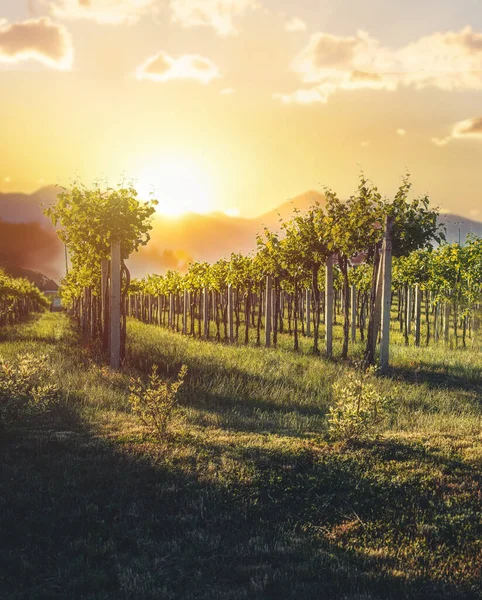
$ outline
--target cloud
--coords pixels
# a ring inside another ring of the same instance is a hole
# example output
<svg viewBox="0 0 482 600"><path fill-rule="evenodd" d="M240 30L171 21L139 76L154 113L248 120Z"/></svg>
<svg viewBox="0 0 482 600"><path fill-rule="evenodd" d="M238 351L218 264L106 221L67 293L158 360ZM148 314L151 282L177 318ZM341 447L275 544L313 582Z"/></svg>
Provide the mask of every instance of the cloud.
<svg viewBox="0 0 482 600"><path fill-rule="evenodd" d="M475 117L470 119L465 120L455 123L452 128L452 132L446 138L441 138L435 137L431 139L433 143L439 146L444 146L453 140L458 139L474 139L482 141L482 117Z"/></svg>
<svg viewBox="0 0 482 600"><path fill-rule="evenodd" d="M397 135L401 136L402 137L406 135L406 130L402 128L398 128L396 131Z"/></svg>
<svg viewBox="0 0 482 600"><path fill-rule="evenodd" d="M222 90L221 90L220 94L223 95L231 95L235 93L235 90L232 88L226 88Z"/></svg>
<svg viewBox="0 0 482 600"><path fill-rule="evenodd" d="M242 17L248 10L253 10L257 8L258 4L257 0L170 0L170 4L173 22L177 23L184 27L188 27L207 26L213 28L219 35L224 37L234 35L238 33L235 23L237 19Z"/></svg>
<svg viewBox="0 0 482 600"><path fill-rule="evenodd" d="M295 17L287 21L285 25L285 29L290 32L299 32L304 31L308 28L307 27L306 23L301 19L297 17Z"/></svg>
<svg viewBox="0 0 482 600"><path fill-rule="evenodd" d="M220 74L217 66L210 59L197 55L184 55L174 59L164 52L160 52L146 60L137 70L137 79L149 79L155 81L165 82L176 79L191 79L199 82L203 84L208 84L214 79L219 78Z"/></svg>
<svg viewBox="0 0 482 600"><path fill-rule="evenodd" d="M399 49L386 48L375 38L363 31L358 31L355 36L346 37L320 33L314 34L305 48L292 62L292 69L308 87L289 94L276 94L275 97L285 102L299 102L309 97L312 102L327 102L331 95L341 90L354 90L367 89L393 91L404 85L418 89L433 87L444 90L482 90L482 34L474 32L469 26L458 32L435 33L421 38Z"/></svg>
<svg viewBox="0 0 482 600"><path fill-rule="evenodd" d="M72 67L73 51L71 37L66 28L53 22L48 18L40 18L10 24L0 18L0 62L14 63L24 60L34 59L52 68L67 70Z"/></svg>
<svg viewBox="0 0 482 600"><path fill-rule="evenodd" d="M156 0L41 0L42 4L47 4L52 15L59 18L73 20L83 19L96 21L97 23L114 25L123 24L131 24L137 22L141 16L154 8Z"/></svg>

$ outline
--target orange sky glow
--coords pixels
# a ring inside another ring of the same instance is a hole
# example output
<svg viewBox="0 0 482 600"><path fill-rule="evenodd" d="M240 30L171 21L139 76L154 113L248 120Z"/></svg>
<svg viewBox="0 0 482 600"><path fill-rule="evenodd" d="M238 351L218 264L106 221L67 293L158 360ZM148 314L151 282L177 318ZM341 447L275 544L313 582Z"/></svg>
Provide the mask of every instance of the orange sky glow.
<svg viewBox="0 0 482 600"><path fill-rule="evenodd" d="M471 0L408 1L404 3L348 0L300 0L296 3L280 0L3 0L0 9L0 125L0 191L31 191L48 184L63 184L79 176L87 183L103 178L112 184L123 178L133 179L142 197L152 192L160 200L159 211L171 217L191 211L254 217L309 189L334 188L343 198L356 188L360 168L387 194L392 194L407 169L412 175L415 193L428 193L435 206L482 221L482 7Z"/></svg>

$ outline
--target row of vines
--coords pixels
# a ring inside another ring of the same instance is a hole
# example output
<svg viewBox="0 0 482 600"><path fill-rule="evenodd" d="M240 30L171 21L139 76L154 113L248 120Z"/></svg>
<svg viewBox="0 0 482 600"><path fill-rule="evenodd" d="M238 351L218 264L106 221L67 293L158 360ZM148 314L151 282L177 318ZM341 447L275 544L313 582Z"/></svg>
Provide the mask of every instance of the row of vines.
<svg viewBox="0 0 482 600"><path fill-rule="evenodd" d="M278 335L286 332L292 335L294 351L299 348L300 336L311 337L313 353L319 354L323 333L325 354L332 355L333 324L342 324L341 358L347 358L350 341L358 339L365 344L364 362L367 367L375 362L377 342L387 329L383 324L392 309L392 328L397 320L407 344L413 331L416 345L422 343L421 332L424 325L424 344L442 338L448 343L463 344L477 327L481 294L482 244L479 238L471 238L464 246L445 244L443 229L426 196L410 199L411 184L407 175L392 200L383 198L377 188L362 175L356 192L345 202L329 189L325 189L326 205L315 204L306 212L297 212L275 232L266 229L257 238L257 252L250 256L237 254L213 264L193 262L185 275L175 271L131 281L125 261L129 254L148 241L155 201L140 203L132 187L104 191L77 186L60 194L58 203L48 211L72 257L72 268L62 285L63 300L76 316L86 335L103 340L104 348L109 346L109 329L112 325L112 292L109 287L112 276L112 244L117 241L121 248L121 289L119 297L122 332L122 359L125 355L126 317L132 315L147 322L168 326L187 335L235 343L249 343L253 335L257 344L278 345Z"/></svg>
<svg viewBox="0 0 482 600"><path fill-rule="evenodd" d="M13 325L27 318L33 312L37 312L48 307L49 301L41 291L33 284L25 278L15 278L10 276L0 269L0 327L7 325Z"/></svg>
<svg viewBox="0 0 482 600"><path fill-rule="evenodd" d="M326 311L326 274L319 272L316 284L321 302L316 303L309 272L300 278L297 291L289 279L279 278L271 292L271 312L266 305L270 292L266 285L266 276L260 265L260 254L250 257L232 254L231 260L220 260L213 264L193 262L185 275L169 270L164 276L154 275L132 282L126 309L127 313L146 323L155 324L198 338L248 344L254 335L256 345L278 345L278 334L288 333L292 337L294 350L299 350L299 336L312 338L313 351L317 353L320 324L325 327ZM465 347L479 327L482 297L482 239L473 237L463 246L456 244L414 251L406 257L396 258L393 266L392 327L398 327L407 346L412 338L415 346L440 341ZM373 266L368 264L350 266L348 274L350 293L349 304L345 302L342 270L335 263L333 273L333 325L342 323L347 313L350 319L350 341L366 342ZM267 311L271 319L269 326L273 338L265 338Z"/></svg>

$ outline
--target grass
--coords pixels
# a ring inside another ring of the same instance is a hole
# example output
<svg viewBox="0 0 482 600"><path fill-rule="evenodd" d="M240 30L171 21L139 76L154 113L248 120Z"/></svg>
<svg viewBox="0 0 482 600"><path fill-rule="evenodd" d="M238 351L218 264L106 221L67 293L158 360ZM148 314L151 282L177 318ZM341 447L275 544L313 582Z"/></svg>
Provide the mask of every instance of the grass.
<svg viewBox="0 0 482 600"><path fill-rule="evenodd" d="M393 376L378 380L381 390L395 394L397 410L387 428L374 440L346 445L327 441L325 412L331 401L331 383L344 377L350 365L311 356L306 347L298 355L288 351L290 336L283 336L278 351L201 342L133 321L129 321L129 368L114 374L79 343L65 314L45 314L21 326L1 332L0 355L8 357L27 351L49 354L63 395L58 407L36 423L23 423L2 435L0 489L0 590L1 599L31 598L236 600L274 598L370 600L395 599L474 599L482 596L482 428L482 357L479 349L447 350L440 345L427 348L393 346ZM152 363L172 377L183 363L190 369L171 436L158 444L139 424L129 410L127 391L129 376L150 371Z"/></svg>

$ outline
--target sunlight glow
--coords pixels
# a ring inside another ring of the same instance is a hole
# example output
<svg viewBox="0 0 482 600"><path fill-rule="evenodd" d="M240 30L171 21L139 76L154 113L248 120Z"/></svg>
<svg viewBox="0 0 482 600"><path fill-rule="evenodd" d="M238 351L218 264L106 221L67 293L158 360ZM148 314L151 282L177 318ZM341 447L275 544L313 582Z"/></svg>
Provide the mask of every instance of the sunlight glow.
<svg viewBox="0 0 482 600"><path fill-rule="evenodd" d="M162 215L174 217L189 213L205 214L213 211L212 200L213 196L211 182L205 173L195 165L180 161L161 161L157 163L152 163L142 168L136 180L136 184L140 197L146 198L152 194L159 202L157 212Z"/></svg>

